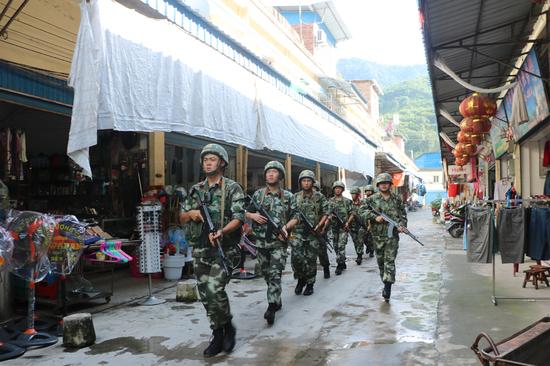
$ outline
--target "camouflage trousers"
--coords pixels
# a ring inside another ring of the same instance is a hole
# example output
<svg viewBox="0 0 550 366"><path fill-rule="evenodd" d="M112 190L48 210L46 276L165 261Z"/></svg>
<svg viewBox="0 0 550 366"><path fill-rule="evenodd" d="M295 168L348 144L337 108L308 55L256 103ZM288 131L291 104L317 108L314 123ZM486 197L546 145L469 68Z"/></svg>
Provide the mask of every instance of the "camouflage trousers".
<svg viewBox="0 0 550 366"><path fill-rule="evenodd" d="M348 239L348 233L342 229L332 228L332 241L336 257L337 264L341 265L345 264L346 257L345 252L346 247Z"/></svg>
<svg viewBox="0 0 550 366"><path fill-rule="evenodd" d="M326 246L319 243L318 248L318 254L319 262L322 267L329 267L330 265L330 263L328 255L328 249Z"/></svg>
<svg viewBox="0 0 550 366"><path fill-rule="evenodd" d="M282 247L270 248L271 249L258 248L258 262L261 269L261 273L263 276L267 285L267 297L268 303L274 303L281 304L281 296L282 288L281 283L282 273L286 265L287 253L287 249L281 246Z"/></svg>
<svg viewBox="0 0 550 366"><path fill-rule="evenodd" d="M228 296L225 290L225 286L229 283L230 277L225 272L219 260L215 257L194 257L194 270L197 280L198 290L201 302L206 310L210 323L211 330L218 329L232 320Z"/></svg>
<svg viewBox="0 0 550 366"><path fill-rule="evenodd" d="M373 237L374 246L376 254L381 280L384 282L395 283L395 275L396 271L395 262L397 255L399 238L377 237Z"/></svg>
<svg viewBox="0 0 550 366"><path fill-rule="evenodd" d="M373 248L372 237L370 233L365 231L362 227L357 231L350 231L351 238L354 244L357 255L362 255L364 252L364 247L366 248L365 251L366 253L373 252Z"/></svg>
<svg viewBox="0 0 550 366"><path fill-rule="evenodd" d="M297 238L292 241L291 265L294 272L294 279L305 280L307 284L314 284L315 282L317 270L317 257L319 253L319 245L317 240L310 237L305 240Z"/></svg>

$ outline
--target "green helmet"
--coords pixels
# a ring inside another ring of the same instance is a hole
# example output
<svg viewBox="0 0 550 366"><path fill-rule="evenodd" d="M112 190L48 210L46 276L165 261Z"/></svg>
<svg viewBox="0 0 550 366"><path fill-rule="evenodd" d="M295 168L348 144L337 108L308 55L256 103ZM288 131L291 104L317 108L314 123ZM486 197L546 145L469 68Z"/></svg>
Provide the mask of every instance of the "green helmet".
<svg viewBox="0 0 550 366"><path fill-rule="evenodd" d="M218 144L212 143L204 146L201 152L200 157L201 163L204 156L204 155L208 154L212 154L216 155L224 161L225 161L226 165L229 164L229 160L227 151L220 145Z"/></svg>
<svg viewBox="0 0 550 366"><path fill-rule="evenodd" d="M299 183L302 179L306 178L310 178L314 183L315 181L315 174L310 170L303 170L299 175Z"/></svg>
<svg viewBox="0 0 550 366"><path fill-rule="evenodd" d="M360 188L359 187L355 187L350 190L350 194L360 194L361 192Z"/></svg>
<svg viewBox="0 0 550 366"><path fill-rule="evenodd" d="M321 190L321 186L319 181L315 180L313 186L315 188L320 191Z"/></svg>
<svg viewBox="0 0 550 366"><path fill-rule="evenodd" d="M280 179L283 179L286 173L283 164L282 164L278 161L271 161L267 163L264 168L264 174L270 169L277 169L280 173L281 174Z"/></svg>
<svg viewBox="0 0 550 366"><path fill-rule="evenodd" d="M376 178L376 186L381 183L392 183L392 178L390 174L388 173L380 173Z"/></svg>
<svg viewBox="0 0 550 366"><path fill-rule="evenodd" d="M345 190L345 186L344 182L340 181L335 181L332 185L332 187L333 191L336 187L340 187L344 190Z"/></svg>
<svg viewBox="0 0 550 366"><path fill-rule="evenodd" d="M374 192L375 190L374 186L370 184L365 187L365 191L370 191Z"/></svg>

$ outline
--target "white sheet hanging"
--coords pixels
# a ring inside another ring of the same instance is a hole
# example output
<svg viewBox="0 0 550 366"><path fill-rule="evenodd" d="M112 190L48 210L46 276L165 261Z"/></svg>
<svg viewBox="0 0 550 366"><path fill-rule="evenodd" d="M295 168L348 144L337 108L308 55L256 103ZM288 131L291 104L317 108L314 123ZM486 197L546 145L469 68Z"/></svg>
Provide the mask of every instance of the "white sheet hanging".
<svg viewBox="0 0 550 366"><path fill-rule="evenodd" d="M82 20L71 72L71 85L76 89L68 153L89 175L88 148L97 142L97 129L112 129L122 131L171 131L207 137L260 150L266 148L296 155L369 175L374 175L374 148L347 127L326 118L324 111L311 109L254 75L226 56L199 41L168 21L148 18L115 2L107 0L92 0L82 5Z"/></svg>

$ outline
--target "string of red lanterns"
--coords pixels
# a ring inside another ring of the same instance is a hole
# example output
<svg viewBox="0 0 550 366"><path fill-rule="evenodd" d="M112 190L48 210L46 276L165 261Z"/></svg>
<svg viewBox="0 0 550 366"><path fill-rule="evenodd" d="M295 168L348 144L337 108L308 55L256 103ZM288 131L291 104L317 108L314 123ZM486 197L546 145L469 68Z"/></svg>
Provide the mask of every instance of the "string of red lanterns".
<svg viewBox="0 0 550 366"><path fill-rule="evenodd" d="M459 111L464 118L460 123L460 130L457 136L458 143L452 152L455 157L455 164L461 166L466 165L471 157L475 156L477 149L477 145L481 144L491 129L491 123L490 118L494 116L496 112L496 102L487 96L476 93L474 93L460 102Z"/></svg>

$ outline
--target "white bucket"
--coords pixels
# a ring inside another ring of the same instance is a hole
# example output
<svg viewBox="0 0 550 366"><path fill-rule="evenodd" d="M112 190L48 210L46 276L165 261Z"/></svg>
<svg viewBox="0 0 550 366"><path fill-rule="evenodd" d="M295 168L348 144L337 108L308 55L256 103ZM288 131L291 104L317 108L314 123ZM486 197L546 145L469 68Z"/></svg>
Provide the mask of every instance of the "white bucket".
<svg viewBox="0 0 550 366"><path fill-rule="evenodd" d="M185 264L186 260L186 256L182 255L176 255L172 256L164 256L164 261L163 265L164 269L164 275L165 279L170 280L177 280L181 279L182 273L182 269Z"/></svg>

